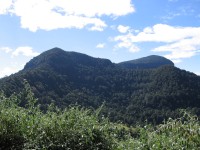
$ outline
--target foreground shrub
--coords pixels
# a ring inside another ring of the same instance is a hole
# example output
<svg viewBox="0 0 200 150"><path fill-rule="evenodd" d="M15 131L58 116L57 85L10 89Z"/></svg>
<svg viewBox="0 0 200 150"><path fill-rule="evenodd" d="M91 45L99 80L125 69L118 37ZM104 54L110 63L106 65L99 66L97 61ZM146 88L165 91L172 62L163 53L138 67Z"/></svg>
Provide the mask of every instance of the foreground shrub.
<svg viewBox="0 0 200 150"><path fill-rule="evenodd" d="M119 142L118 149L135 150L140 150L142 149L147 150L149 149L156 150L199 150L200 148L200 123L197 116L196 116L184 111L182 111L182 117L177 119L168 119L168 121L155 127L151 126L152 125L147 125L142 128L141 127L137 127L139 131L139 135L140 134L138 138L132 138L128 137L126 140L122 141Z"/></svg>
<svg viewBox="0 0 200 150"><path fill-rule="evenodd" d="M2 92L0 92L0 149L26 149L61 150L138 150L150 150L148 149L157 150L180 149L189 150L191 149L196 150L200 149L200 124L197 117L182 110L182 117L177 119L170 119L166 122L160 125L156 126L147 125L143 127L138 126L134 128L128 127L122 124L111 123L109 120L99 115L101 108L95 111L93 111L76 106L72 106L63 110L61 110L51 104L45 113L40 110L38 105L36 106L37 101L34 97L33 93L30 91L30 87L26 83L25 90L18 95L13 94L10 98L6 98ZM23 103L19 100L23 99Z"/></svg>
<svg viewBox="0 0 200 150"><path fill-rule="evenodd" d="M9 99L4 99L1 104L0 107L0 149L68 149L81 150L85 149L89 150L98 149L103 149L107 150L115 148L114 138L115 134L115 127L108 120L103 118L100 122L98 118L97 112L92 115L91 111L83 109L77 106L75 107L71 107L62 111L58 109L54 111L49 110L45 113L43 113L37 108L29 108L27 109L15 106L11 107L6 107L5 105Z"/></svg>

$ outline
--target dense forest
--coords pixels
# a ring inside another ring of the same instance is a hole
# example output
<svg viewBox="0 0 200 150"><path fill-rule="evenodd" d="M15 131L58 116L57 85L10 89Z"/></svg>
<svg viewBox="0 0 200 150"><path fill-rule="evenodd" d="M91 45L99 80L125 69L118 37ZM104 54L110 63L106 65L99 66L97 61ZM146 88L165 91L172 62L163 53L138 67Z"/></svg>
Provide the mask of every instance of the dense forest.
<svg viewBox="0 0 200 150"><path fill-rule="evenodd" d="M44 112L37 103L37 100L31 90L31 88L25 79L22 90L19 94L13 93L10 97L6 97L2 91L0 95L0 149L11 150L9 149L22 150L32 149L55 150L130 150L141 150L152 149L156 150L165 149L169 150L176 149L189 149L198 150L200 147L200 123L198 117L180 109L181 117L176 119L169 119L160 125L154 126L147 124L143 127L139 126L129 127L119 123L112 123L100 113L102 111L103 105L96 110L90 110L76 105L72 106L72 105L62 110L52 104L48 106L47 110ZM20 106L22 100L26 100L23 107Z"/></svg>
<svg viewBox="0 0 200 150"><path fill-rule="evenodd" d="M5 95L8 97L15 93L20 93L23 88L23 82L25 78L30 85L33 92L38 99L38 103L43 111L47 110L49 104L53 104L63 110L70 105L79 105L94 110L105 104L100 113L114 122L121 122L130 125L134 125L139 124L143 125L147 122L155 125L161 123L169 117L174 118L180 117L180 109L184 109L189 110L199 116L200 116L200 77L194 74L175 67L171 61L159 56L151 56L135 60L124 62L117 64L111 62L110 60L98 58L94 58L87 55L74 52L67 52L58 48L53 48L32 59L32 60L25 65L24 69L17 73L0 80L0 90L4 91ZM18 106L25 106L27 100L22 98Z"/></svg>

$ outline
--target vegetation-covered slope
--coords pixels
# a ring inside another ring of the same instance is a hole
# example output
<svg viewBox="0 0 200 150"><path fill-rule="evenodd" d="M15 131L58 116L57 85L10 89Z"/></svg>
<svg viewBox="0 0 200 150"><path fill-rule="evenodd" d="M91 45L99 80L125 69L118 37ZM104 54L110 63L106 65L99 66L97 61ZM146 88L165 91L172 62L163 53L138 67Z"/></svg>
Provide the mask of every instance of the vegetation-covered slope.
<svg viewBox="0 0 200 150"><path fill-rule="evenodd" d="M142 58L129 61L122 62L117 65L121 66L125 68L134 69L148 69L157 68L161 66L167 65L174 66L173 62L163 57L155 55L151 55L151 56L144 57Z"/></svg>
<svg viewBox="0 0 200 150"><path fill-rule="evenodd" d="M78 104L86 107L95 109L102 105L105 101L105 108L101 111L113 121L121 121L129 124L144 123L145 120L152 123L161 123L165 119L169 117L176 117L178 114L178 109L187 108L200 115L200 78L194 74L179 69L171 65L166 65L151 69L128 69L112 63L106 59L94 58L83 54L72 52L66 52L60 49L56 48L44 53L28 62L24 69L18 73L0 80L0 89L4 91L7 96L11 95L14 92L20 92L23 86L23 79L26 79L30 84L43 109L46 109L48 104L53 103L57 106L64 108L72 104ZM21 105L24 105L22 101Z"/></svg>
<svg viewBox="0 0 200 150"><path fill-rule="evenodd" d="M71 106L62 110L59 109L52 105L49 105L46 112L41 111L39 106L35 105L37 100L33 97L28 84L25 84L25 88L18 94L13 94L10 98L5 97L3 93L0 93L0 149L20 149L18 150L36 149L67 150L65 149L76 150L121 150L156 149L154 150L167 149L169 150L174 149L189 149L198 150L200 147L200 124L196 116L194 116L183 111L182 117L174 120L170 119L164 123L153 127L147 124L143 127L138 126L132 127L128 127L122 124L112 123L107 119L100 115L101 107L95 111L81 108L78 106ZM26 99L26 103L25 107L21 107L17 104L21 103L21 99Z"/></svg>

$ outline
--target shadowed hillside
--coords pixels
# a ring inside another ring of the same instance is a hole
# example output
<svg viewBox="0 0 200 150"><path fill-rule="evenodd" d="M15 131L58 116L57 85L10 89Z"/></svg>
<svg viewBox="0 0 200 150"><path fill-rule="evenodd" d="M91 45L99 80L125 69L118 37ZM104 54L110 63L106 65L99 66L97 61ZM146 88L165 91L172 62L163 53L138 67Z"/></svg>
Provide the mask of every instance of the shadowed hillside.
<svg viewBox="0 0 200 150"><path fill-rule="evenodd" d="M157 68L161 66L169 65L174 66L173 62L163 57L154 55L149 56L138 59L129 61L122 62L117 65L121 66L125 68L132 69L148 69Z"/></svg>
<svg viewBox="0 0 200 150"><path fill-rule="evenodd" d="M49 50L36 57L26 64L23 70L15 74L0 80L0 89L8 96L14 92L19 93L23 87L23 80L26 79L31 86L43 109L46 109L48 104L53 103L61 108L74 104L77 104L86 107L95 109L105 103L102 113L107 116L113 121L121 121L129 124L142 123L146 120L152 123L159 123L169 117L174 117L178 116L178 109L182 108L189 109L199 115L200 111L200 77L192 73L174 67L172 62L160 56L151 56L144 58L118 64L115 64L106 59L94 58L84 54L73 52L67 52L58 48ZM126 67L126 64L133 64L140 67L143 62L143 66L136 69L133 67ZM22 100L21 106L24 105Z"/></svg>

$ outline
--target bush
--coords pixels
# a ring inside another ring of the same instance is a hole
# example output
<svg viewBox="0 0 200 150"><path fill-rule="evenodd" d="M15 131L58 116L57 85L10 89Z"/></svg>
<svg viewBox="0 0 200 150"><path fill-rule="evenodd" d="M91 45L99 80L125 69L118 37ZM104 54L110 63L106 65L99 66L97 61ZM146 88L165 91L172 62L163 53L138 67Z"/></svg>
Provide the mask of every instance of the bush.
<svg viewBox="0 0 200 150"><path fill-rule="evenodd" d="M17 106L18 101L17 98L22 96L14 96L14 95L9 98L5 98L1 92L0 107L0 145L0 149L64 149L85 150L104 149L106 150L113 149L117 146L114 140L115 134L115 125L109 122L107 119L103 118L99 119L99 110L93 112L90 110L81 108L78 106L72 106L63 110L61 110L51 105L48 110L44 113L36 106L32 96L30 97L31 94L27 94L31 100L31 101L27 99L27 103L26 108Z"/></svg>
<svg viewBox="0 0 200 150"><path fill-rule="evenodd" d="M200 148L200 124L198 120L198 117L187 112L183 111L182 112L182 117L177 119L168 119L168 121L155 127L151 126L152 125L147 125L142 128L141 127L137 127L139 131L139 137L137 138L130 138L130 137L125 140L120 142L118 147L119 149L134 150L138 150L142 149L147 150L147 149L158 150L178 150L182 149L187 150L199 150Z"/></svg>
<svg viewBox="0 0 200 150"><path fill-rule="evenodd" d="M200 149L200 124L197 117L182 110L182 117L177 119L170 119L164 123L156 126L148 125L143 127L137 126L133 128L122 124L112 123L106 118L100 115L101 108L95 111L90 111L92 110L82 108L79 106L71 106L63 110L61 110L51 104L45 113L40 110L39 106L36 106L37 101L30 89L29 85L26 82L25 90L18 95L14 94L7 99L1 91L0 94L0 149L26 149L71 150L141 150L151 149L155 150L166 149L191 149L196 150ZM22 104L20 100L23 99L23 106Z"/></svg>

